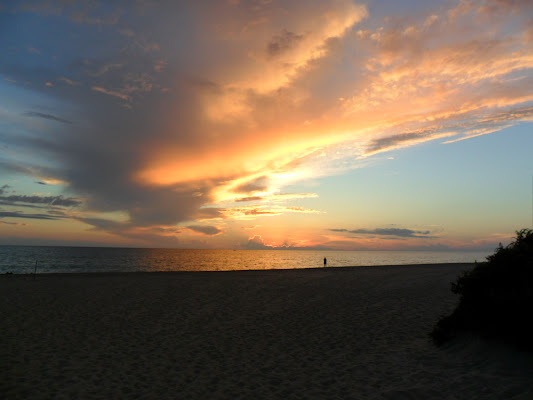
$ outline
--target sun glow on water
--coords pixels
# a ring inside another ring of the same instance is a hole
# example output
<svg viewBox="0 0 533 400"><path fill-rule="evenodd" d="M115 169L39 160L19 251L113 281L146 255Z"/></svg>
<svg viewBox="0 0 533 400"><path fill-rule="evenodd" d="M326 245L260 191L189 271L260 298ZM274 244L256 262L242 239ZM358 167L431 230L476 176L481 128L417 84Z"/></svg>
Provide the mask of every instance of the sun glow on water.
<svg viewBox="0 0 533 400"><path fill-rule="evenodd" d="M483 261L488 254L484 252L420 252L398 251L313 251L291 250L209 250L173 249L102 248L65 247L0 246L0 273L12 272L29 274L33 273L37 261L37 273L67 272L71 273L92 272L127 272L142 271L146 272L165 271L210 271L255 270L311 268L323 267L323 258L327 258L329 267L366 266L412 264L424 264Z"/></svg>

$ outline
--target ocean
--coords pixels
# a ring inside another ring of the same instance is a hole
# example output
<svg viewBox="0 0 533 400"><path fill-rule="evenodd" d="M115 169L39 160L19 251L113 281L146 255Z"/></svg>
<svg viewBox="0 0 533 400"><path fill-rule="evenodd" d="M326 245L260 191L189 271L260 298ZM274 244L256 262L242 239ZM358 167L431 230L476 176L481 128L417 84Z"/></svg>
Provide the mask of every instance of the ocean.
<svg viewBox="0 0 533 400"><path fill-rule="evenodd" d="M30 273L48 273L108 272L202 271L249 270L276 269L313 268L323 267L323 259L327 258L327 267L420 264L474 262L484 261L489 252L409 251L323 251L301 250L211 250L175 249L68 247L12 246L0 246L0 273L10 272L19 274Z"/></svg>

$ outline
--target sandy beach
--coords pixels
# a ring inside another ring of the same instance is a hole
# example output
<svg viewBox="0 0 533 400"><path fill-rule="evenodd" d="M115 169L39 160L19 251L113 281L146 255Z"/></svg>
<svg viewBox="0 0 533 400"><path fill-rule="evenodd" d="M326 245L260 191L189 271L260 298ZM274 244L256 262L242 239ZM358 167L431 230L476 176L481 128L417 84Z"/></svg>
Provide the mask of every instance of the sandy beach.
<svg viewBox="0 0 533 400"><path fill-rule="evenodd" d="M451 312L459 299L450 291L450 284L460 272L473 267L466 264L257 271L99 274L43 274L36 277L20 275L0 276L0 397L4 399L521 399L533 399L533 356L509 347L467 336L441 348L434 347L428 335L439 316Z"/></svg>

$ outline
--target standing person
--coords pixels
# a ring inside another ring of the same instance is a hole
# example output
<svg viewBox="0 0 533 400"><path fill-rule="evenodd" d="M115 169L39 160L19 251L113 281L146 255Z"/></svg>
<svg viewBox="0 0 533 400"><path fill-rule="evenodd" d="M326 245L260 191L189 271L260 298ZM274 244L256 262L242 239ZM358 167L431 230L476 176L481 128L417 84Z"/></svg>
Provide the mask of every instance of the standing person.
<svg viewBox="0 0 533 400"><path fill-rule="evenodd" d="M327 260L325 256L324 259L324 267L327 267Z"/></svg>

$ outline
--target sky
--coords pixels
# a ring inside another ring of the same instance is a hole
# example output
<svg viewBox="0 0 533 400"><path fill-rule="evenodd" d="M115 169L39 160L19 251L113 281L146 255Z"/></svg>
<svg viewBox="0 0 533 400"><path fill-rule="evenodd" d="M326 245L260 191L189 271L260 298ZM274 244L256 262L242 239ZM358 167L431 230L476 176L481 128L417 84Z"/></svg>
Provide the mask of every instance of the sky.
<svg viewBox="0 0 533 400"><path fill-rule="evenodd" d="M0 1L0 244L250 249L418 250L485 250L510 241L516 230L533 227L533 3L529 0L358 1L344 0L81 1L43 1Z"/></svg>

